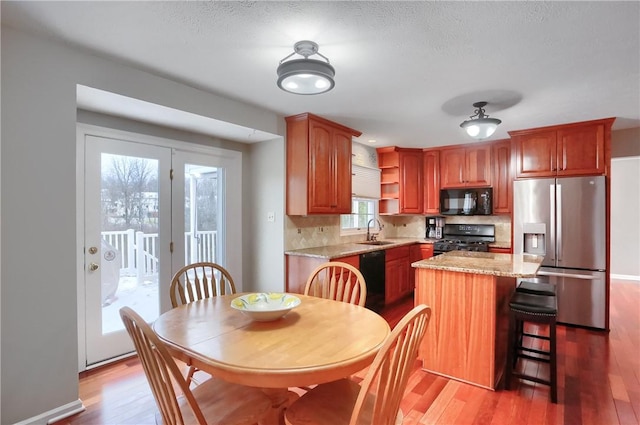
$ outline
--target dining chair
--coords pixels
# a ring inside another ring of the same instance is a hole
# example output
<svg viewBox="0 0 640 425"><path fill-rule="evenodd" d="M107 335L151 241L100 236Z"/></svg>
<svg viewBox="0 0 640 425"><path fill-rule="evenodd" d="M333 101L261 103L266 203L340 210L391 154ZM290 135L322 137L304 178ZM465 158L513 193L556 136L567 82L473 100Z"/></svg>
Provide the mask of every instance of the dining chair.
<svg viewBox="0 0 640 425"><path fill-rule="evenodd" d="M231 275L225 268L218 264L211 262L198 262L184 266L175 273L171 281L170 292L171 303L174 308L191 302L220 295L231 294L236 294L236 289L235 284Z"/></svg>
<svg viewBox="0 0 640 425"><path fill-rule="evenodd" d="M365 279L360 271L355 267L347 263L334 261L322 264L312 271L306 283L304 290L304 295L308 295L340 301L363 306L365 305L367 292Z"/></svg>
<svg viewBox="0 0 640 425"><path fill-rule="evenodd" d="M198 262L184 266L175 273L172 279L170 289L170 297L173 308L195 301L220 295L231 294L236 294L236 289L235 284L231 275L225 268L218 264L211 262ZM186 375L186 379L188 383L192 382L193 376L198 369L188 363L189 368Z"/></svg>
<svg viewBox="0 0 640 425"><path fill-rule="evenodd" d="M153 394L159 409L156 415L156 422L169 425L189 425L193 424L206 425L250 425L258 423L265 415L270 408L272 403L265 393L258 389L235 384L214 378L208 380L191 390L165 345L141 316L129 307L124 307L119 310L121 318L134 344ZM176 389L180 389L181 396L176 395Z"/></svg>
<svg viewBox="0 0 640 425"><path fill-rule="evenodd" d="M349 378L318 385L304 394L285 411L285 421L287 425L396 425L402 423L403 417L400 406L409 377L418 354L419 345L424 336L431 314L431 308L423 304L417 306L407 313L394 328L369 367L363 381L360 385Z"/></svg>

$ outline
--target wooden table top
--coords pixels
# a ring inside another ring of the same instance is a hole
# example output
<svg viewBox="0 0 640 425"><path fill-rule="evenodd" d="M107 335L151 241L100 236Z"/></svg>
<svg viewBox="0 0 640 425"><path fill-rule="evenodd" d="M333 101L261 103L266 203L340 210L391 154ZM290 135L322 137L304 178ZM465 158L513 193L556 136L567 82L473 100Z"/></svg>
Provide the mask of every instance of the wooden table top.
<svg viewBox="0 0 640 425"><path fill-rule="evenodd" d="M381 316L366 308L341 302L296 294L301 300L301 304L281 319L270 322L255 322L230 306L231 300L242 294L236 294L210 298L177 307L161 315L153 325L155 331L177 357L192 361L193 365L220 378L240 384L268 388L283 388L323 383L346 377L357 372L370 364L390 332L388 324Z"/></svg>

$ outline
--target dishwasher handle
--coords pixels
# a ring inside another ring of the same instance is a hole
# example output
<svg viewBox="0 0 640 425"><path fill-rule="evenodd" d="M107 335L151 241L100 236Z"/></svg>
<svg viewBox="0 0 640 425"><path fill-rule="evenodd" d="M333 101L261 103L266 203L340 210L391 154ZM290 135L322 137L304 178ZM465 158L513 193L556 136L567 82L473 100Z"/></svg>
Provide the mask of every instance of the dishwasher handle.
<svg viewBox="0 0 640 425"><path fill-rule="evenodd" d="M360 254L360 257L363 258L369 258L384 257L385 255L385 250L377 250L379 251L374 251Z"/></svg>

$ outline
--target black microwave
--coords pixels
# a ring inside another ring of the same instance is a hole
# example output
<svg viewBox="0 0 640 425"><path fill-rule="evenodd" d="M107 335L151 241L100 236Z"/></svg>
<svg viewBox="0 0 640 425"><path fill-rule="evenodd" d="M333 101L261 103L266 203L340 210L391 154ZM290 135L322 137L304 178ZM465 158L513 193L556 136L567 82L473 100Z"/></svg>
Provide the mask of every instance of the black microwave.
<svg viewBox="0 0 640 425"><path fill-rule="evenodd" d="M440 214L445 215L492 215L492 188L471 188L449 189L441 189L440 194Z"/></svg>

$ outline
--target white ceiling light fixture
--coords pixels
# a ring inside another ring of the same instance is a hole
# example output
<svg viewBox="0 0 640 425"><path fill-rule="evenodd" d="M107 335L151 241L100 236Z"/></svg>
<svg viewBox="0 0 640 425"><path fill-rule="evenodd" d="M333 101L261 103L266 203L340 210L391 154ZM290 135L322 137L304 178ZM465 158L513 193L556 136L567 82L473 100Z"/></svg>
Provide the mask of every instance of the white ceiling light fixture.
<svg viewBox="0 0 640 425"><path fill-rule="evenodd" d="M335 70L329 62L329 59L318 52L318 44L312 41L305 40L294 43L294 52L281 60L277 70L278 79L276 84L282 89L293 94L309 95L320 94L331 90L335 84L333 77L335 76ZM295 54L303 56L303 59L286 60ZM325 61L308 58L313 55L317 55L323 58Z"/></svg>
<svg viewBox="0 0 640 425"><path fill-rule="evenodd" d="M485 113L484 107L489 103L484 101L483 101L474 103L473 105L476 109L474 115L470 116L471 119L463 122L460 125L467 133L471 137L478 140L484 139L490 137L496 131L497 127L501 122L501 120L494 118L490 118Z"/></svg>

